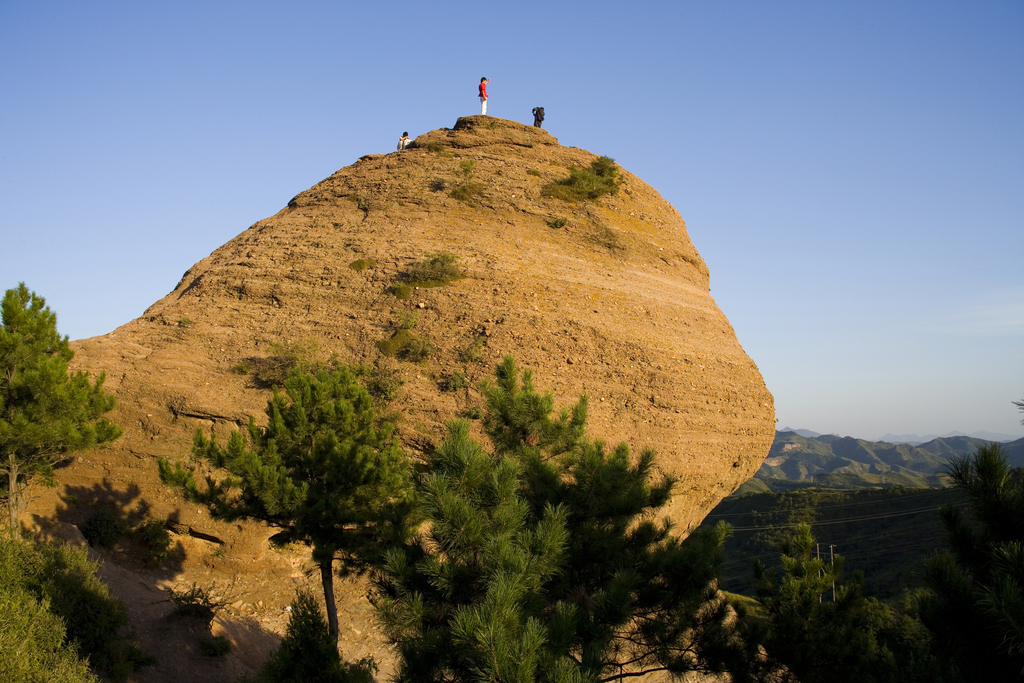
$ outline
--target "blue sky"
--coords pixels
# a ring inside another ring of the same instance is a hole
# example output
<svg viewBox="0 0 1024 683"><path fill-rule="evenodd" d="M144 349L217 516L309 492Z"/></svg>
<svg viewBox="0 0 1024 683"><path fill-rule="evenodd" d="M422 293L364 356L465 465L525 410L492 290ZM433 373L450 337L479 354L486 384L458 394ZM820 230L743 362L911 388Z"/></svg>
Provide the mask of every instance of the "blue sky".
<svg viewBox="0 0 1024 683"><path fill-rule="evenodd" d="M477 111L475 87L481 76L491 78L489 114L529 123L532 106L546 107L545 126L563 143L613 157L677 206L712 273L712 292L776 398L778 424L875 439L884 434L989 431L1024 437L1015 401L1024 390L1024 2L998 2L604 2L65 2L0 0L0 288L24 281L58 311L60 331L76 339L106 333L137 316L173 288L184 271L249 225L280 210L289 198L366 153L390 152L403 129L415 136Z"/></svg>

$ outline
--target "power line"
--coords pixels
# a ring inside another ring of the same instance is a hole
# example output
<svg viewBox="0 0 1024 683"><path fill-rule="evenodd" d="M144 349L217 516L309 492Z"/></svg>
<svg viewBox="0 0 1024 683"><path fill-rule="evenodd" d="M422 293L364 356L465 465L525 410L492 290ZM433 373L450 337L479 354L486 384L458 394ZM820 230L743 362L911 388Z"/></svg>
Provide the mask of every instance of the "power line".
<svg viewBox="0 0 1024 683"><path fill-rule="evenodd" d="M940 510L943 506L931 506L931 507L896 513L888 513L823 521L800 522L789 524L776 524L765 526L755 526L733 527L733 531L754 531L780 529L795 528L801 524L807 524L814 527L891 518L907 516L918 514L925 512L934 512Z"/></svg>
<svg viewBox="0 0 1024 683"><path fill-rule="evenodd" d="M949 493L949 489L934 489L936 490L918 494L910 494L896 498L884 499L851 503L846 503L835 505L824 505L814 506L817 508L824 507L828 509L835 509L868 505L884 505L899 501L910 500L923 497ZM705 521L727 517L731 517L756 514L780 514L786 512L793 512L794 508L778 508L765 511L753 510L745 512L723 513L712 513L705 517ZM846 491L842 489L830 489L830 491Z"/></svg>

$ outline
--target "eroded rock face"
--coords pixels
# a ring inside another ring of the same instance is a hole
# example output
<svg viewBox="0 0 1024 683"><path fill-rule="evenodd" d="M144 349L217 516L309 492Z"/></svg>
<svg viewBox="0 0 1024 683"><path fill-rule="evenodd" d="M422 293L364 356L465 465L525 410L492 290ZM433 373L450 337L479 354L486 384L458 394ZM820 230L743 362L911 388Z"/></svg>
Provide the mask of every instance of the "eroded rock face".
<svg viewBox="0 0 1024 683"><path fill-rule="evenodd" d="M406 151L364 157L292 199L283 211L254 225L189 269L175 289L138 319L106 335L76 342L76 364L91 371L107 370L107 387L118 396L116 419L126 433L114 446L83 459L75 468L86 469L87 461L107 463L105 474L143 487L158 507L178 504L165 492L156 492L154 456L183 457L197 425L225 434L249 414L261 415L268 393L234 370L247 359L270 356L272 343L315 343L320 355L371 363L381 358L375 344L415 318L415 331L439 349L425 363L392 362L406 382L393 406L402 417L398 433L410 450L429 448L441 439L443 423L479 400L473 387L505 353L532 370L538 388L555 392L556 405L566 405L585 392L590 398L591 435L657 451L659 466L681 479L669 513L681 528L696 523L718 501L754 473L768 451L774 431L773 402L754 363L744 353L730 325L709 294L709 271L691 242L679 213L640 179L625 171L619 194L576 205L540 195L543 184L566 176L570 165L587 166L596 157L585 150L562 147L547 131L505 120L474 116L421 136ZM438 252L456 254L467 277L444 287L414 290L410 299L400 300L386 290L412 262ZM457 370L467 374L470 390L441 392L437 380ZM469 182L479 185L469 204L450 197L452 190ZM349 267L358 258L376 263L364 271ZM476 342L482 363L464 361ZM257 554L260 538L246 550ZM208 519L183 521L214 526Z"/></svg>
<svg viewBox="0 0 1024 683"><path fill-rule="evenodd" d="M182 547L175 560L158 569L139 569L114 592L129 603L133 627L155 647L174 647L163 622L146 616L156 597L134 600L131 587L211 585L230 603L223 617L239 628L282 632L295 583L316 586L316 569L303 549L270 550L267 526L217 522L158 483L156 457L186 458L197 426L225 437L251 414L262 418L269 392L239 370L273 354L272 343L315 346L320 357L372 364L382 359L376 345L403 324L438 348L425 363L389 361L405 382L391 406L404 447L413 455L439 444L445 422L480 402L474 387L506 353L532 371L537 388L555 393L557 407L567 406L585 392L590 398L590 435L657 451L659 467L680 479L668 513L685 530L756 471L771 446L775 424L772 396L709 293L709 275L678 212L645 183L624 170L621 191L577 206L541 195L542 185L567 176L570 165L585 167L596 157L585 150L561 147L547 131L499 119L475 116L421 136L404 152L366 156L294 198L278 215L259 221L188 270L176 288L139 318L104 336L74 342L76 368L107 373L107 386L119 400L111 418L124 428L124 435L109 447L82 454L58 473L60 488L40 491L29 512L39 526L83 523L97 501L117 505L130 519L169 518L174 541ZM394 658L374 626L363 583L338 585L338 602L350 629L342 632L342 649L350 659L374 654L388 671ZM398 299L387 290L411 264L433 253L454 253L467 277L443 287L414 290L410 299ZM442 392L438 381L458 371L466 374L468 388ZM220 680L223 672L196 664L191 680ZM475 182L468 203L451 197L453 189ZM258 667L258 657L245 655L232 666ZM161 670L151 669L142 679L161 682ZM349 267L359 259L376 264L363 270Z"/></svg>

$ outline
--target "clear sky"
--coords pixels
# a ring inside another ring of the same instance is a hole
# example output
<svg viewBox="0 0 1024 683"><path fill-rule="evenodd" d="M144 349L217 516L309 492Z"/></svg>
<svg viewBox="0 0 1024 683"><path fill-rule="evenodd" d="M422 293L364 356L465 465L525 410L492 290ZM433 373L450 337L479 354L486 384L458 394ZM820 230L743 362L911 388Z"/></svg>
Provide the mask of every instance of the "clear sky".
<svg viewBox="0 0 1024 683"><path fill-rule="evenodd" d="M563 143L611 156L677 206L711 271L711 291L775 396L779 424L872 439L890 433L994 432L1024 437L1014 401L1024 397L1024 7L1020 0L843 2L736 1L352 2L137 2L0 0L0 290L24 281L58 312L60 331L75 338L104 334L136 317L175 286L183 271L254 222L277 212L291 197L367 153L391 152L402 130L418 135L479 111L475 88L482 75L491 79L489 114L529 123L533 106L546 107L545 126Z"/></svg>

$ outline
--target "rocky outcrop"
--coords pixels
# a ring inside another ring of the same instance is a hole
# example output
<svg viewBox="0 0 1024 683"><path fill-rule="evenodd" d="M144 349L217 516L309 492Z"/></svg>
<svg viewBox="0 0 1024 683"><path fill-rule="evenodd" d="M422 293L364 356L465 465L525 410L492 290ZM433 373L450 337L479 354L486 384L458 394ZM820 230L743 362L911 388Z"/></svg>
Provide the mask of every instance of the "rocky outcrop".
<svg viewBox="0 0 1024 683"><path fill-rule="evenodd" d="M292 199L280 213L255 224L188 270L173 291L135 320L109 334L76 343L78 367L109 373L107 385L119 398L116 420L127 429L122 440L93 458L130 464L132 480L152 478L154 456L180 457L188 452L191 434L198 425L223 431L262 411L268 393L237 369L271 354L271 343L297 343L354 362L373 362L380 356L375 344L405 322L438 348L426 363L394 363L406 382L394 407L400 416L400 433L422 449L438 441L443 423L476 401L476 391L442 392L437 382L449 373L464 372L471 384L489 373L500 356L511 353L563 406L584 392L590 396L592 434L613 442L625 440L635 449L655 448L660 467L681 479L670 513L680 526L689 526L757 470L775 435L772 397L709 293L709 275L678 212L640 179L625 171L619 193L577 205L541 196L542 185L567 175L569 166L587 166L595 155L580 149L563 147L546 131L505 120L475 116L418 137L411 149L386 155L368 155ZM387 291L410 262L441 252L455 254L467 277L444 287L414 290L410 299L400 300ZM453 188L476 183L468 203L450 197ZM349 266L359 258L376 264L362 271ZM466 362L475 343L481 363Z"/></svg>
<svg viewBox="0 0 1024 683"><path fill-rule="evenodd" d="M555 393L557 406L567 405L585 392L590 398L590 433L598 438L657 450L659 467L680 479L669 512L680 529L698 523L711 508L757 470L771 446L775 424L772 396L709 293L709 271L691 242L680 214L653 189L625 170L619 193L575 205L541 194L542 187L595 159L589 151L564 147L546 131L505 120L475 116L421 136L406 151L364 157L292 199L278 214L256 223L189 269L174 290L137 319L108 334L74 343L77 368L107 373L107 386L119 399L113 419L125 428L124 436L110 447L84 454L58 474L64 488L35 501L35 513L78 524L76 506L60 502L72 494L79 503L112 498L189 529L191 548L210 548L202 561L236 575L260 568L272 529L216 522L158 484L155 457L185 458L197 426L224 436L253 414L261 417L269 392L244 371L275 353L275 344L298 345L320 356L371 364L381 360L376 344L404 325L437 348L424 362L389 361L405 382L391 406L404 445L411 451L429 449L441 439L444 423L480 402L475 386L505 353L533 371L537 388ZM411 264L437 252L455 254L466 277L443 287L414 289L406 300L388 291ZM444 392L441 381L462 372L467 387Z"/></svg>

